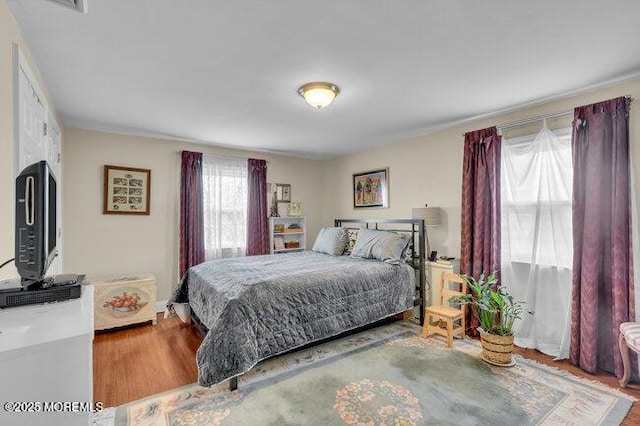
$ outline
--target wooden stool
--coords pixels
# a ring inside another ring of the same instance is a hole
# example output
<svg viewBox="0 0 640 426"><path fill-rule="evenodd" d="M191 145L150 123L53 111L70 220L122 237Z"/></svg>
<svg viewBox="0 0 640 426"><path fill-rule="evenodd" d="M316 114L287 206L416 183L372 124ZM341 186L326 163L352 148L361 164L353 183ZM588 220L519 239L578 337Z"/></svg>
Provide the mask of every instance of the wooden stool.
<svg viewBox="0 0 640 426"><path fill-rule="evenodd" d="M640 356L640 323L632 322L626 322L619 325L619 347L622 357L624 369L623 377L619 381L619 383L622 388L626 387L631 374L631 366L629 356L629 349L630 349Z"/></svg>
<svg viewBox="0 0 640 426"><path fill-rule="evenodd" d="M425 338L433 334L438 334L447 337L447 347L453 348L453 335L458 333L463 340L465 333L465 305L451 306L448 300L451 296L466 295L467 287L466 281L457 274L446 272L442 274L441 283L441 296L440 305L436 305L429 307L425 310L425 320L422 332L421 337ZM451 283L456 284L457 290L451 290ZM445 324L447 328L442 328L440 324ZM431 321L433 316L436 321ZM460 323L455 325L456 321Z"/></svg>

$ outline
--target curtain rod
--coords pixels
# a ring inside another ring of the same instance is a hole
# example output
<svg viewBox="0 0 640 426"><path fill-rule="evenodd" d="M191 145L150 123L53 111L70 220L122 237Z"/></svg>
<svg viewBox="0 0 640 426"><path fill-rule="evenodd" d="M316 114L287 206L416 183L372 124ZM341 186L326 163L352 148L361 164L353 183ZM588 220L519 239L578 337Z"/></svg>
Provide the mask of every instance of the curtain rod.
<svg viewBox="0 0 640 426"><path fill-rule="evenodd" d="M533 117L526 119L510 122L500 125L495 126L499 134L501 134L502 130L536 122L545 120L546 119L555 118L575 113L573 109L553 113L551 113ZM626 95L625 98L629 99L630 103L635 99L630 95ZM465 136L465 133L462 134Z"/></svg>
<svg viewBox="0 0 640 426"><path fill-rule="evenodd" d="M496 126L499 133L503 130L510 128L516 127L527 124L543 121L547 119L555 118L573 114L574 110L573 109L552 113L546 114L529 118L511 122Z"/></svg>
<svg viewBox="0 0 640 426"><path fill-rule="evenodd" d="M206 155L214 156L231 159L247 159L247 160L254 157L245 157L228 155L209 153L206 152L201 154ZM177 154L181 155L183 151L191 152L195 152L194 151L186 150L181 150L177 152L179 153ZM272 162L269 160L265 160L268 165ZM263 158L257 158L260 159L265 159Z"/></svg>

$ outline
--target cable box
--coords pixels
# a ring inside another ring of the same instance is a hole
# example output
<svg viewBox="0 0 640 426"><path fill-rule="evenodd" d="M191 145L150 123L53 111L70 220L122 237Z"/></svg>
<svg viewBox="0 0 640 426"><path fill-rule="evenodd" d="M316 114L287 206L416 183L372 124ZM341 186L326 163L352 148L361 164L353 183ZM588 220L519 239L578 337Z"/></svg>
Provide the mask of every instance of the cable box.
<svg viewBox="0 0 640 426"><path fill-rule="evenodd" d="M78 298L81 296L81 283L84 276L77 277L68 281L59 281L53 280L54 284L47 287L32 289L17 288L11 289L4 288L0 293L0 308L19 306L34 304L49 303ZM68 277L64 276L65 280Z"/></svg>

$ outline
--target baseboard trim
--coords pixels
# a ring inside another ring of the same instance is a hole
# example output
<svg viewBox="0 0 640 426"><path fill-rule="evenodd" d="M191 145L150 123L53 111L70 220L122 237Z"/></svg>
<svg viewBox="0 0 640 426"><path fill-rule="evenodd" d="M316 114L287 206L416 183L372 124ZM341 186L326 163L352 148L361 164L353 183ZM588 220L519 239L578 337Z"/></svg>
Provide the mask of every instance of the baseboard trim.
<svg viewBox="0 0 640 426"><path fill-rule="evenodd" d="M156 302L156 312L159 313L164 312L168 300L161 300Z"/></svg>

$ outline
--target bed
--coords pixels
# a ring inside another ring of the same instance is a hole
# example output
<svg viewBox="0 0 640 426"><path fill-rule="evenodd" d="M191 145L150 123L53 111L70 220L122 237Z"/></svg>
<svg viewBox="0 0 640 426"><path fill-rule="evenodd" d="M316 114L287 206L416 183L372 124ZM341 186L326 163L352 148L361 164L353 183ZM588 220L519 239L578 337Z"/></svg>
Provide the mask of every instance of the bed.
<svg viewBox="0 0 640 426"><path fill-rule="evenodd" d="M179 304L188 304L192 317L206 335L197 353L200 386L210 386L231 378L230 387L237 388L237 377L248 371L258 362L309 344L331 338L419 306L420 318L422 322L424 286L424 225L422 220L335 220L335 226L350 229L382 229L406 234L410 240L404 261L392 264L373 259L333 256L315 251L224 259L203 263L190 268L181 280L169 304L172 310Z"/></svg>

